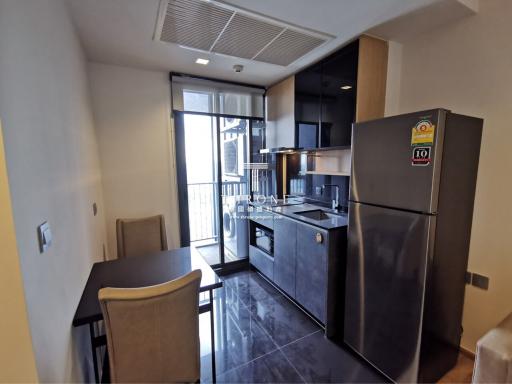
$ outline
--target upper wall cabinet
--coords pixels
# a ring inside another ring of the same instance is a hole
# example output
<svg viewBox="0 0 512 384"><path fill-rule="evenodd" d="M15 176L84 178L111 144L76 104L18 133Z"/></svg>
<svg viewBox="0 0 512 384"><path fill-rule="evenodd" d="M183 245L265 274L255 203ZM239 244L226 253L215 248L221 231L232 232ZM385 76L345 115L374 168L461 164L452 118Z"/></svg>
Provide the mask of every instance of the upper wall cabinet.
<svg viewBox="0 0 512 384"><path fill-rule="evenodd" d="M358 53L359 41L355 41L326 59L322 61L321 95L320 132L320 147L346 146L350 146L351 137L350 126L355 121L358 63Z"/></svg>
<svg viewBox="0 0 512 384"><path fill-rule="evenodd" d="M322 66L320 63L295 74L295 87L294 91L295 101L294 105L295 111L295 146L301 148L315 148L319 146L320 121L322 86Z"/></svg>
<svg viewBox="0 0 512 384"><path fill-rule="evenodd" d="M267 143L274 147L295 147L308 149L340 147L347 147L351 145L351 123L383 117L384 113L388 52L388 45L386 41L362 35L360 38L319 62L272 87L267 92Z"/></svg>

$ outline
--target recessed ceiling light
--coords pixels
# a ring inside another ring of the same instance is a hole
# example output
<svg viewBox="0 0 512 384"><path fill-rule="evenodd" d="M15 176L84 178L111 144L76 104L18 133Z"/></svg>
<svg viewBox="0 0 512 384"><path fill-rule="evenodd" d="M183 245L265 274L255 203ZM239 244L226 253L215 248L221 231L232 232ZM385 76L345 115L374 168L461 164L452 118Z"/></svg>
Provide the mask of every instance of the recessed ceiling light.
<svg viewBox="0 0 512 384"><path fill-rule="evenodd" d="M207 59L197 58L196 61L197 64L206 65L209 63L209 59Z"/></svg>
<svg viewBox="0 0 512 384"><path fill-rule="evenodd" d="M341 89L344 90L348 90L352 88L353 87L349 85L348 85L341 86Z"/></svg>

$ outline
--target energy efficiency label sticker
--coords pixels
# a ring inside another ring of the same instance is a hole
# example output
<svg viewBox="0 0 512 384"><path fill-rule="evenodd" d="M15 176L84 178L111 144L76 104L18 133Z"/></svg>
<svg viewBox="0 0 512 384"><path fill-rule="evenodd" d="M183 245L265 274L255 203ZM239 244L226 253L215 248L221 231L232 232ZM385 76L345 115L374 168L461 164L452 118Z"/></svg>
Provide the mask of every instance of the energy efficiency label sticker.
<svg viewBox="0 0 512 384"><path fill-rule="evenodd" d="M431 149L430 145L425 147L414 147L412 153L412 166L427 166L430 164L431 160Z"/></svg>
<svg viewBox="0 0 512 384"><path fill-rule="evenodd" d="M432 146L434 141L435 125L430 122L432 121L426 120L421 120L412 128L411 141L411 146L415 147L418 146Z"/></svg>

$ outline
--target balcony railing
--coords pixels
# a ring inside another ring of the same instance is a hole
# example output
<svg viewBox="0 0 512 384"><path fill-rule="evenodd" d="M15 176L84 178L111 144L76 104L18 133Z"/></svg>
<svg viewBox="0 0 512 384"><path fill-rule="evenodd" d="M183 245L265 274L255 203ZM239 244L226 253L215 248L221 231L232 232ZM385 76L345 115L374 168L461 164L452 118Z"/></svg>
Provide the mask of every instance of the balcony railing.
<svg viewBox="0 0 512 384"><path fill-rule="evenodd" d="M207 182L203 183L194 183L188 184L188 206L189 216L190 238L191 242L210 240L216 242L221 232L218 223L219 202L218 187L218 182ZM246 182L222 182L222 196L225 197L247 195L248 188Z"/></svg>

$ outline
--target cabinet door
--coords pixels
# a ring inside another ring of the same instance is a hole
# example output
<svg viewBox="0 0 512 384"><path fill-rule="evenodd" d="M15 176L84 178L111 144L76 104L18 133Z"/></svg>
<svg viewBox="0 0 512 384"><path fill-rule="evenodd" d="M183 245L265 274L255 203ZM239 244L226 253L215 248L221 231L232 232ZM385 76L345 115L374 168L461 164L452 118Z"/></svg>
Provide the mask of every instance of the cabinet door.
<svg viewBox="0 0 512 384"><path fill-rule="evenodd" d="M327 312L328 258L328 232L324 231L305 225L299 224L297 227L297 249L296 272L296 300L324 324L326 323Z"/></svg>
<svg viewBox="0 0 512 384"><path fill-rule="evenodd" d="M321 65L317 64L295 75L295 119L296 139L295 146L302 148L318 148L320 118L321 86Z"/></svg>
<svg viewBox="0 0 512 384"><path fill-rule="evenodd" d="M345 146L351 145L351 124L355 121L356 101L358 61L358 41L355 41L322 62L322 96L320 138L320 147Z"/></svg>
<svg viewBox="0 0 512 384"><path fill-rule="evenodd" d="M274 276L274 263L272 257L271 257L254 246L250 245L249 248L249 260L251 264L255 267L268 278L273 282Z"/></svg>
<svg viewBox="0 0 512 384"><path fill-rule="evenodd" d="M282 216L276 216L274 223L274 282L283 290L292 297L295 298L295 271L296 251L297 229L297 223Z"/></svg>

